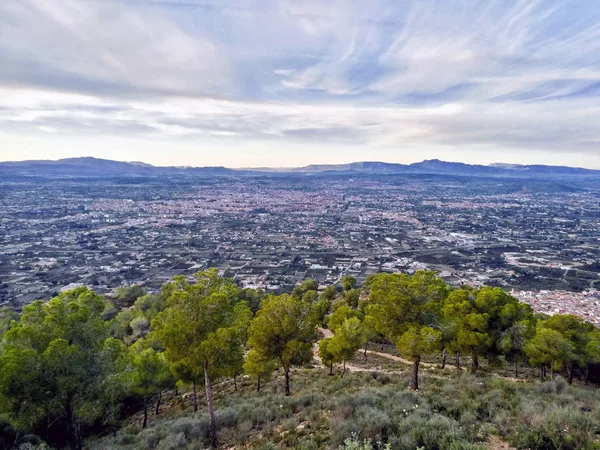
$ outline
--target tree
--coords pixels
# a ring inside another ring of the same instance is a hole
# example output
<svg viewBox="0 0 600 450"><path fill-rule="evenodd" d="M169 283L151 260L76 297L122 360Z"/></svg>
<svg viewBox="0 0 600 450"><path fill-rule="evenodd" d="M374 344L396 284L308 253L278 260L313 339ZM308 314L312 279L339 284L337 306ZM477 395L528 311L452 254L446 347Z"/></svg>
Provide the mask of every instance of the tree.
<svg viewBox="0 0 600 450"><path fill-rule="evenodd" d="M478 359L492 344L492 339L487 332L488 327L489 315L478 311L476 305L477 293L469 290L460 289L451 292L445 301L442 310L443 315L446 320L454 322L456 329L452 339L446 345L457 353L466 353L471 355L472 361L471 372L475 373L479 367Z"/></svg>
<svg viewBox="0 0 600 450"><path fill-rule="evenodd" d="M491 344L483 351L490 361L498 357L502 352L498 345L500 344L502 336L514 325L520 321L532 319L533 313L530 306L507 294L503 289L485 286L475 292L474 302L473 305L477 313L483 314L487 314L487 327L486 331L491 339Z"/></svg>
<svg viewBox="0 0 600 450"><path fill-rule="evenodd" d="M528 340L532 338L535 333L535 322L532 320L521 320L511 325L501 336L497 346L501 353L505 356L506 360L514 364L514 375L516 379L518 376L518 364L526 359L525 349L525 345Z"/></svg>
<svg viewBox="0 0 600 450"><path fill-rule="evenodd" d="M127 306L131 306L138 298L147 294L144 288L138 285L133 285L128 287L120 287L116 289L117 299L123 304Z"/></svg>
<svg viewBox="0 0 600 450"><path fill-rule="evenodd" d="M318 291L318 284L315 280L311 279L305 280L294 288L291 295L299 299L301 299L304 294L309 291Z"/></svg>
<svg viewBox="0 0 600 450"><path fill-rule="evenodd" d="M342 305L338 306L329 317L328 326L331 331L335 333L338 328L348 319L353 317L358 318L361 322L364 318L364 314L359 311L357 311L346 305Z"/></svg>
<svg viewBox="0 0 600 450"><path fill-rule="evenodd" d="M396 345L400 352L413 360L414 364L411 383L411 388L415 390L419 389L418 375L420 362L422 355L431 353L438 350L441 346L441 340L442 336L441 332L437 331L430 327L417 324L412 324L400 337Z"/></svg>
<svg viewBox="0 0 600 450"><path fill-rule="evenodd" d="M357 308L359 303L360 297L362 291L359 289L351 289L347 291L346 290L344 297L347 305L353 308Z"/></svg>
<svg viewBox="0 0 600 450"><path fill-rule="evenodd" d="M341 281L342 289L346 292L347 292L355 288L357 281L355 277L349 275L345 275L342 279Z"/></svg>
<svg viewBox="0 0 600 450"><path fill-rule="evenodd" d="M81 287L61 294L47 303L37 301L23 308L21 318L4 334L0 359L0 403L4 412L10 416L20 430L29 430L44 421L50 424L51 420L65 423L69 445L72 450L80 450L83 446L81 424L91 423L107 413L112 405L118 406L121 399L129 389L128 376L129 368L127 352L122 342L109 337L107 324L102 318L108 302L85 287Z"/></svg>
<svg viewBox="0 0 600 450"><path fill-rule="evenodd" d="M0 336L2 336L11 326L13 322L19 320L19 314L12 308L8 306L0 307Z"/></svg>
<svg viewBox="0 0 600 450"><path fill-rule="evenodd" d="M541 321L536 328L536 332L533 338L527 342L524 349L529 359L530 365L542 367L549 364L551 371L552 378L555 370L561 370L568 361L572 361L575 357L575 348L573 344L559 332L550 328L545 327Z"/></svg>
<svg viewBox="0 0 600 450"><path fill-rule="evenodd" d="M323 324L330 308L330 302L325 299L320 299L312 305L311 310L311 321L319 325Z"/></svg>
<svg viewBox="0 0 600 450"><path fill-rule="evenodd" d="M144 412L142 428L145 428L147 424L148 410L148 398L154 395L158 395L158 398L155 411L157 415L160 403L161 392L165 385L169 383L171 379L171 375L164 354L155 352L153 348L148 348L133 356L134 375L134 390L143 397Z"/></svg>
<svg viewBox="0 0 600 450"><path fill-rule="evenodd" d="M340 361L336 360L337 355L332 352L331 343L333 338L326 338L319 341L318 351L319 357L324 365L329 366L329 375L332 376L333 374L333 364Z"/></svg>
<svg viewBox="0 0 600 450"><path fill-rule="evenodd" d="M366 331L363 326L361 321L356 317L350 317L343 322L340 326L336 327L333 337L327 346L327 350L334 355L334 360L341 361L343 364L342 378L346 370L346 361L354 356L358 349L363 345L366 340Z"/></svg>
<svg viewBox="0 0 600 450"><path fill-rule="evenodd" d="M565 360L565 369L567 370L568 382L572 385L574 369L574 364L584 369L588 366L588 354L586 348L589 341L589 334L595 327L591 324L576 316L567 314L556 314L542 322L543 326L560 332L574 347L573 359Z"/></svg>
<svg viewBox="0 0 600 450"><path fill-rule="evenodd" d="M209 432L212 446L216 447L218 442L213 403L212 380L227 375L231 367L231 361L236 358L232 353L242 354L243 350L240 344L240 340L253 315L245 302L239 302L239 289L233 280L219 277L215 269L195 274L196 284L188 284L183 277L176 277L170 286L164 289L170 293L166 309L155 318L153 326L164 345L166 358L170 362L172 370L179 379L193 385L194 411L198 410L197 383L204 380L207 405L210 421Z"/></svg>
<svg viewBox="0 0 600 450"><path fill-rule="evenodd" d="M316 326L310 305L298 298L287 294L276 296L267 297L261 304L260 308L250 326L248 343L249 347L268 359L277 360L283 369L285 377L285 394L290 396L290 370L292 365L298 365L308 363L312 358L312 343L316 338Z"/></svg>
<svg viewBox="0 0 600 450"><path fill-rule="evenodd" d="M414 363L411 387L418 390L418 374L420 362L422 355L416 355L413 349L422 349L429 352L434 346L422 345L418 346L406 345L411 335L422 327L433 329L439 321L441 304L448 295L448 288L435 272L423 271L418 271L412 276L401 274L378 274L369 278L368 283L370 302L367 306L367 314L373 317L376 329L397 345L399 351L412 359ZM417 335L428 339L430 334L424 331L422 335L420 331Z"/></svg>
<svg viewBox="0 0 600 450"><path fill-rule="evenodd" d="M326 300L329 302L333 301L338 295L338 291L336 287L333 285L326 287L321 293L319 297L322 300Z"/></svg>
<svg viewBox="0 0 600 450"><path fill-rule="evenodd" d="M261 387L261 383L269 380L276 367L277 362L272 359L267 358L254 349L252 349L247 354L243 366L244 372L257 380L257 392L260 392Z"/></svg>
<svg viewBox="0 0 600 450"><path fill-rule="evenodd" d="M586 346L587 361L589 366L590 363L595 364L600 364L600 329L596 328L590 332L588 336L588 342ZM588 366L586 366L585 377L585 382L588 383L589 370Z"/></svg>

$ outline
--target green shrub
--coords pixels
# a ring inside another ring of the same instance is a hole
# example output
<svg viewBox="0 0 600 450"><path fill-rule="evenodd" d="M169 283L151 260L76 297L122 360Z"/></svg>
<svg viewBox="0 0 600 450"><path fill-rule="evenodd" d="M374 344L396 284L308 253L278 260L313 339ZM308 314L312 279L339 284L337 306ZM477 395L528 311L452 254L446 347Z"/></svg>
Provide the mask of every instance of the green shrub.
<svg viewBox="0 0 600 450"><path fill-rule="evenodd" d="M561 407L533 414L528 417L521 417L521 421L514 432L509 435L510 442L519 447L535 450L569 450L593 448L595 434L598 430L598 425L591 416L571 407Z"/></svg>

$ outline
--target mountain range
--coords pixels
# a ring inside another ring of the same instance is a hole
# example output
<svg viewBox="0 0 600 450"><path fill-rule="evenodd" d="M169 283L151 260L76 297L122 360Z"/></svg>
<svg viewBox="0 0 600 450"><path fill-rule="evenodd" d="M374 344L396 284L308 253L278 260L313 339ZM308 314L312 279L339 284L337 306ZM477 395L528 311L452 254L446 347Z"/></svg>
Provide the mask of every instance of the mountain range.
<svg viewBox="0 0 600 450"><path fill-rule="evenodd" d="M164 175L221 176L296 174L316 175L339 174L380 174L384 175L403 174L429 174L486 177L537 178L572 177L600 178L600 170L596 170L559 166L535 165L520 165L499 163L488 165L475 165L462 163L441 161L436 159L410 164L404 164L381 162L358 162L334 165L312 165L295 168L263 168L231 169L217 166L207 167L161 167L139 162L124 162L88 157L54 160L41 160L0 162L0 177L8 175L47 176L160 176Z"/></svg>

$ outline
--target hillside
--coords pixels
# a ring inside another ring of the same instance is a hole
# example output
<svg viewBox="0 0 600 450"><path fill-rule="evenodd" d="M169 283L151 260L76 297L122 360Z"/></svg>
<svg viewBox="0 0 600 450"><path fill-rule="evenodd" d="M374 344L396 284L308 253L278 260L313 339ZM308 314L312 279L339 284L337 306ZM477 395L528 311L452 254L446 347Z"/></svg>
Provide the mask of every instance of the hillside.
<svg viewBox="0 0 600 450"><path fill-rule="evenodd" d="M191 450L207 448L306 449L496 450L502 448L542 450L593 449L600 443L600 391L597 386L600 366L600 329L571 314L540 315L499 288L451 288L434 272L418 271L413 274L382 273L371 275L360 288L350 275L320 290L316 280L307 279L287 293L270 296L259 290L240 288L233 279L220 277L215 268L187 277L177 276L152 295L141 286L121 287L107 300L85 287L63 292L48 302L36 301L19 313L8 308L0 309L0 408L3 426L0 437L6 448L25 450L68 447L72 450Z"/></svg>
<svg viewBox="0 0 600 450"><path fill-rule="evenodd" d="M353 368L342 378L338 369L333 377L315 361L310 368L294 370L293 397L285 396L283 375L279 372L256 393L256 383L246 376L237 381L237 391L232 381L226 381L215 386L216 415L222 448L284 449L377 449L377 442L387 442L391 449L449 449L490 450L524 448L540 449L557 448L573 449L592 448L600 422L600 393L597 388L571 387L561 378L543 383L505 378L491 371L477 376L451 369L424 369L422 389L417 392L408 389L411 366L371 355L366 358L360 352L352 361ZM152 415L147 429L140 428L141 414L133 415L123 422L118 433L89 442L90 450L161 449L186 449L209 448L207 414L194 415L191 397L185 394L176 396L171 392L165 405L159 415Z"/></svg>
<svg viewBox="0 0 600 450"><path fill-rule="evenodd" d="M537 178L542 179L567 178L600 179L600 171L578 168L556 166L534 165L494 164L486 166L436 160L427 160L409 165L404 164L370 161L357 162L345 164L315 165L293 168L278 168L232 169L221 167L161 167L139 162L124 162L88 157L62 159L54 161L48 160L8 162L0 162L0 174L39 176L169 176L271 176L290 174L308 175L375 174L389 175L400 174L411 174L457 176L503 178Z"/></svg>

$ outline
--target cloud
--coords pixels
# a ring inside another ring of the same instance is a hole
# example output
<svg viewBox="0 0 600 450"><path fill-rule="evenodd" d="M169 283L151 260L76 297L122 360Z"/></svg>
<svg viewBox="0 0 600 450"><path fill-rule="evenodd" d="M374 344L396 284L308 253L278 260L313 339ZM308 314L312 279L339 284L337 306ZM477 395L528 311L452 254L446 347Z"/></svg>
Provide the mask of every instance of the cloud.
<svg viewBox="0 0 600 450"><path fill-rule="evenodd" d="M574 5L558 0L513 1L493 0L489 2L426 0L404 2L341 0L332 2L280 0L219 2L188 0L6 0L0 6L0 131L13 142L38 135L49 142L59 138L122 136L140 143L150 138L173 143L174 153L179 143L219 139L239 152L252 143L265 142L280 146L321 146L335 155L340 146L389 149L410 147L430 154L441 148L459 148L495 157L506 148L519 152L548 152L568 160L571 151L588 155L590 164L599 166L600 114L600 3L585 0ZM0 149L0 159L9 159L13 153ZM234 154L223 153L223 165Z"/></svg>

